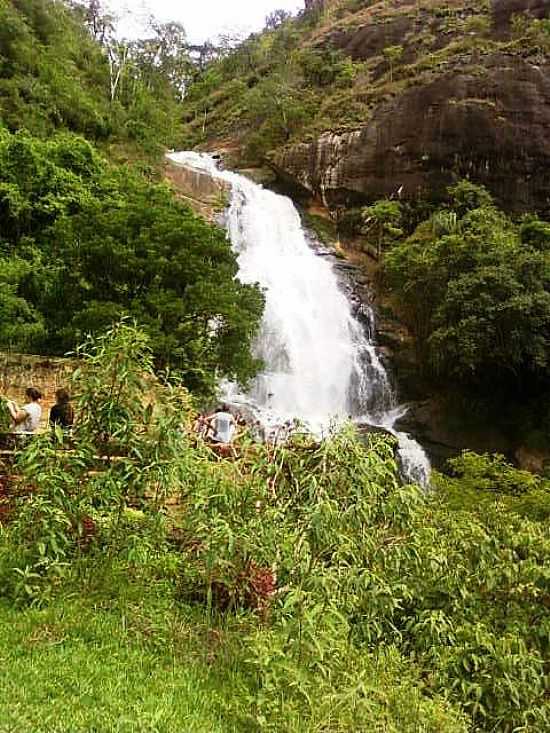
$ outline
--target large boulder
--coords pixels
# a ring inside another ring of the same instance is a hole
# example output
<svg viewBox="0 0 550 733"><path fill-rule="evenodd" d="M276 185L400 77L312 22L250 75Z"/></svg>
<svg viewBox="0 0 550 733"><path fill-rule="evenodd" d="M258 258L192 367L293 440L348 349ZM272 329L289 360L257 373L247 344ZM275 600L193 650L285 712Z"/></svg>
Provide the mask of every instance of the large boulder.
<svg viewBox="0 0 550 733"><path fill-rule="evenodd" d="M517 14L523 13L527 13L533 17L540 19L550 16L550 0L491 0L491 5L494 22L496 27L503 27L508 26L512 17Z"/></svg>

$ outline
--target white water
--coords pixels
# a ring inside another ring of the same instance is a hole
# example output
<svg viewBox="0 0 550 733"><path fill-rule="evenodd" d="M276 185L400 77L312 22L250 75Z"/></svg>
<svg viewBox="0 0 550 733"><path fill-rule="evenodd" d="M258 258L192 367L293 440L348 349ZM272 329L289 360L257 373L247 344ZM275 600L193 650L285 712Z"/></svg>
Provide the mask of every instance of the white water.
<svg viewBox="0 0 550 733"><path fill-rule="evenodd" d="M399 451L404 472L409 479L426 483L429 475L429 462L421 447L409 436L395 430L394 425L405 410L397 405L385 370L378 356L373 339L373 311L362 306L364 324L355 317L351 302L345 294L332 263L313 249L302 226L298 212L290 199L267 190L240 175L219 170L210 156L193 152L179 152L168 156L174 162L209 174L230 184L232 193L230 207L227 214L227 229L239 262L239 278L246 283L259 283L265 292L266 306L261 330L255 345L256 354L264 361L265 369L255 380L246 395L239 394L236 385L226 385L227 399L250 406L267 430L274 429L296 418L318 434L348 419L386 428L399 438Z"/></svg>

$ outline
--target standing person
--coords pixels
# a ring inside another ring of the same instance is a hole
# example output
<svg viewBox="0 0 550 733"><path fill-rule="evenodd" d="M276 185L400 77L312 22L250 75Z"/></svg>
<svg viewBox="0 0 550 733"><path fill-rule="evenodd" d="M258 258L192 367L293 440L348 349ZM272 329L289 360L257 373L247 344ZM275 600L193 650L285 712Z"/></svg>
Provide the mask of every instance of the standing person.
<svg viewBox="0 0 550 733"><path fill-rule="evenodd" d="M8 408L14 423L14 433L32 434L35 433L39 426L42 412L41 404L42 394L39 390L33 387L28 387L25 393L29 402L19 408L14 401L7 401Z"/></svg>
<svg viewBox="0 0 550 733"><path fill-rule="evenodd" d="M229 410L229 406L225 403L219 407L218 411L211 416L210 420L210 424L214 433L211 439L213 442L223 444L230 444L234 436L236 429L236 423L235 419Z"/></svg>
<svg viewBox="0 0 550 733"><path fill-rule="evenodd" d="M73 427L74 419L74 409L70 402L71 398L69 392L65 389L61 388L55 391L56 403L50 410L49 421L51 427L53 428L57 425L64 429L68 430Z"/></svg>

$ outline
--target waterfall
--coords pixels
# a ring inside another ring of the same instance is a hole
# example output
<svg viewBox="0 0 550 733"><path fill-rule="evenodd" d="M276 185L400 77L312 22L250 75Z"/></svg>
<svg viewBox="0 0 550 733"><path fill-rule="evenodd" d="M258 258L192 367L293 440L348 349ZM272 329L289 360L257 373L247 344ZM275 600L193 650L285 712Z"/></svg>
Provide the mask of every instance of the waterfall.
<svg viewBox="0 0 550 733"><path fill-rule="evenodd" d="M263 372L257 376L246 395L240 394L236 385L224 385L227 400L250 406L267 431L274 430L297 419L319 435L347 419L384 428L397 437L403 473L411 480L427 483L430 463L421 448L410 436L396 431L395 422L405 411L396 402L386 371L379 357L374 341L374 313L363 304L359 318L329 257L322 256L312 247L293 202L288 198L274 193L238 174L220 170L210 156L193 152L181 152L168 155L173 162L206 173L229 184L232 193L226 223L233 249L238 254L239 278L246 283L259 283L265 293L266 305L261 329L255 344L255 353L265 364Z"/></svg>

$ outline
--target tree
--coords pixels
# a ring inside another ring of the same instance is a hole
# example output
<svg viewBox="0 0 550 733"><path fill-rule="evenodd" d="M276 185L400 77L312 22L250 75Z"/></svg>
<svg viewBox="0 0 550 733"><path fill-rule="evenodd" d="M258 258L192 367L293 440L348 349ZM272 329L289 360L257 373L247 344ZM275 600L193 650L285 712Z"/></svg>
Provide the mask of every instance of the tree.
<svg viewBox="0 0 550 733"><path fill-rule="evenodd" d="M482 208L491 208L494 203L492 196L486 188L475 184L468 180L464 179L449 188L448 192L450 200L450 206L460 219L470 211Z"/></svg>
<svg viewBox="0 0 550 733"><path fill-rule="evenodd" d="M537 220L527 220L520 229L495 208L487 190L464 180L449 191L451 211L461 213L453 230L442 232L433 226L433 218L421 224L413 235L390 250L385 259L385 267L404 314L419 341L419 350L424 361L443 377L479 383L488 380L494 383L499 380L525 381L550 376L550 249L545 247L547 225Z"/></svg>
<svg viewBox="0 0 550 733"><path fill-rule="evenodd" d="M186 89L193 75L194 65L191 59L186 32L183 26L178 22L160 23L151 17L150 22L150 36L137 40L130 45L130 55L136 71L149 89L156 89L160 85L169 83L178 97L182 99Z"/></svg>
<svg viewBox="0 0 550 733"><path fill-rule="evenodd" d="M140 155L159 156L164 146L176 147L181 130L179 110L182 88L183 69L187 57L174 53L175 39L182 35L175 29L157 28L155 49L161 48L152 65L140 64L135 45L116 38L114 20L95 0L84 4L41 0L27 0L14 3L0 3L0 56L3 60L0 75L0 104L3 124L10 130L25 129L44 138L61 129L80 133L92 139L140 146Z"/></svg>
<svg viewBox="0 0 550 733"><path fill-rule="evenodd" d="M122 78L127 66L129 55L129 45L124 42L119 42L112 40L107 47L107 56L109 64L110 97L110 101L114 102L120 87Z"/></svg>
<svg viewBox="0 0 550 733"><path fill-rule="evenodd" d="M404 48L399 45L395 45L387 47L382 51L384 56L388 62L389 66L390 78L390 82L393 82L393 73L395 64L402 58L404 52Z"/></svg>
<svg viewBox="0 0 550 733"><path fill-rule="evenodd" d="M256 126L257 130L248 140L248 151L260 157L277 144L289 140L295 130L300 128L308 117L307 98L296 89L289 80L281 76L273 76L255 86L245 98L247 109L247 116L251 124Z"/></svg>
<svg viewBox="0 0 550 733"><path fill-rule="evenodd" d="M73 348L87 333L97 333L122 317L131 315L143 326L150 338L157 366L179 371L187 385L198 393L212 393L218 375L245 382L259 367L249 351L263 311L263 296L257 287L239 283L237 261L224 232L195 216L166 186L150 184L144 177L124 167L109 166L84 139L65 134L44 142L23 133L15 135L0 132L0 206L10 278L0 292L0 309L13 321L17 316L19 334L28 333L34 347L45 353L62 354ZM10 343L10 334L1 331L5 343Z"/></svg>
<svg viewBox="0 0 550 733"><path fill-rule="evenodd" d="M115 17L111 14L105 11L99 0L91 0L83 5L85 21L93 37L100 45L104 46L114 37L115 27ZM75 7L82 7L78 2Z"/></svg>
<svg viewBox="0 0 550 733"><path fill-rule="evenodd" d="M550 223L540 220L537 216L527 215L524 218L520 228L520 235L522 243L540 251L550 252Z"/></svg>
<svg viewBox="0 0 550 733"><path fill-rule="evenodd" d="M403 235L403 231L399 226L401 218L401 210L399 202L388 200L381 200L376 202L372 205L363 209L362 215L364 224L363 231L369 235L374 235L376 242L376 247L377 257L380 257L384 248L393 241Z"/></svg>
<svg viewBox="0 0 550 733"><path fill-rule="evenodd" d="M292 17L291 13L285 10L281 9L276 9L266 16L264 27L267 31L275 30L283 24Z"/></svg>

